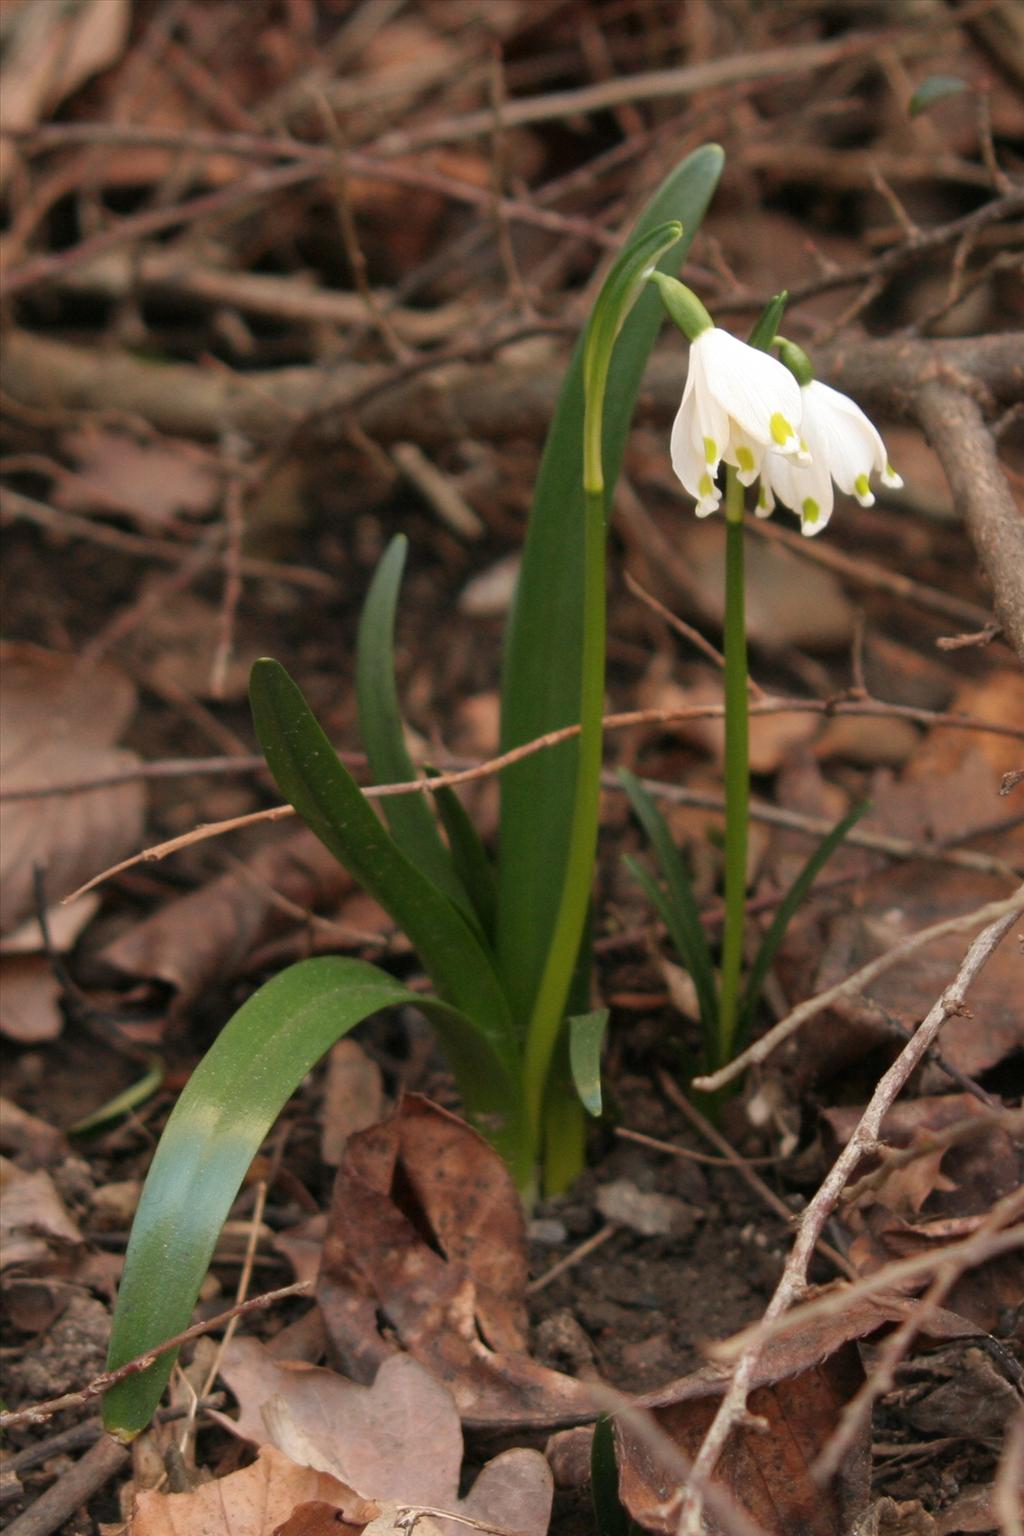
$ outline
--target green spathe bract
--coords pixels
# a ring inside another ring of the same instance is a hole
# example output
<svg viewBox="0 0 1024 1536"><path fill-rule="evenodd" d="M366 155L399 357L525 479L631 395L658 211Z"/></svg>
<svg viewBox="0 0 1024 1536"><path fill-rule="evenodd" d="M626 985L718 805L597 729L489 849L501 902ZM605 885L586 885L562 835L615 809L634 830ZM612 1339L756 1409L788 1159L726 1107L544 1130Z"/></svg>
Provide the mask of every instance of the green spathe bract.
<svg viewBox="0 0 1024 1536"><path fill-rule="evenodd" d="M469 819L450 790L437 800L446 840L424 795L388 805L386 827L344 767L285 669L267 659L253 669L251 697L257 733L276 782L306 823L407 933L438 994L423 998L371 964L339 958L305 961L266 984L234 1015L187 1085L161 1139L135 1220L118 1298L109 1361L114 1369L186 1327L221 1226L253 1156L291 1092L333 1042L382 1007L416 1005L430 1016L447 1055L471 1121L499 1147L524 1193L532 1191L538 1159L548 1163L548 1183L566 1181L581 1163L583 1121L572 1083L592 1111L600 1107L599 1058L605 1013L588 1010L584 933L594 858L603 648L605 498L614 486L639 381L661 317L655 299L640 288L651 264L672 245L679 261L703 214L721 171L722 152L712 145L691 155L660 188L602 289L590 329L585 390L581 347L577 349L545 449L510 636L503 683L503 731L517 744L583 715L585 751L561 753L542 805L529 770L503 789L501 864L496 873ZM361 731L377 778L413 779L393 679L393 633L405 547L397 540L382 561L367 601L360 634L358 692ZM170 1353L107 1393L103 1417L110 1432L128 1440L148 1422L172 1367ZM583 491L584 421L589 464L602 466L605 490Z"/></svg>

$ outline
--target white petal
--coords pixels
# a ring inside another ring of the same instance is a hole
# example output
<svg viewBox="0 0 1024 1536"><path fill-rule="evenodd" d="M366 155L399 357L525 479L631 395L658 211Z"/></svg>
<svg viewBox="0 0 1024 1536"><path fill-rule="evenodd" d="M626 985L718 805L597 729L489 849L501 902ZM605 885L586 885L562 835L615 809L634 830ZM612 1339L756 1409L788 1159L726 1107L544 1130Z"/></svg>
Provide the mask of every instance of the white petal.
<svg viewBox="0 0 1024 1536"><path fill-rule="evenodd" d="M836 483L845 493L856 496L862 505L871 505L874 499L867 484L871 472L885 470L887 458L883 442L877 430L856 404L846 396L817 381L804 387L803 432L815 460L823 459Z"/></svg>
<svg viewBox="0 0 1024 1536"><path fill-rule="evenodd" d="M712 328L701 336L697 344L703 348L702 362L709 388L721 408L725 410L746 438L781 452L796 452L799 447L798 430L801 416L801 391L791 373L777 360L717 328Z"/></svg>
<svg viewBox="0 0 1024 1536"><path fill-rule="evenodd" d="M688 493L698 504L698 514L705 515L716 508L720 499L720 493L715 483L714 472L708 465L702 448L698 448L699 435L695 443L694 423L697 419L697 392L687 387L673 425L670 438L670 454L673 469Z"/></svg>

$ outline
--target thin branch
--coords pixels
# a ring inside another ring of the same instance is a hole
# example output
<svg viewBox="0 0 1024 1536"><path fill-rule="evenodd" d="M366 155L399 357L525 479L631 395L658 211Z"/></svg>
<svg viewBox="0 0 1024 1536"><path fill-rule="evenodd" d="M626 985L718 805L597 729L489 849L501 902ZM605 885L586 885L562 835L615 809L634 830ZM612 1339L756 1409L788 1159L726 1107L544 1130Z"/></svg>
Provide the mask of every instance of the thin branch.
<svg viewBox="0 0 1024 1536"><path fill-rule="evenodd" d="M874 701L837 701L772 699L750 705L751 715L793 713L889 715L964 729L979 729L1024 740L1024 728L974 720L964 716L939 714L906 706L884 705ZM578 724L557 729L480 765L451 773L388 785L364 787L363 792L368 798L383 798L414 793L429 794L489 777L539 751L549 749L579 735ZM197 828L145 850L105 870L63 898L64 903L72 902L109 878L141 862L158 861L176 851L208 839L265 822L277 821L295 813L290 805L280 805ZM604 730L616 730L651 724L669 725L685 719L722 718L725 705L707 704L672 710L641 710L606 716L603 722ZM889 840L886 851L895 851L894 840Z"/></svg>
<svg viewBox="0 0 1024 1536"><path fill-rule="evenodd" d="M266 1309L290 1297L311 1294L313 1281L299 1281L269 1292L262 1293L237 1304L214 1317L193 1325L112 1371L101 1373L81 1389L14 1411L0 1412L0 1432L17 1424L38 1424L65 1408L78 1407L103 1394L123 1379L142 1372L164 1353L229 1324L236 1317Z"/></svg>
<svg viewBox="0 0 1024 1536"><path fill-rule="evenodd" d="M752 1065L761 1063L810 1019L841 997L860 994L880 975L938 939L994 921L1007 913L1011 922L1024 911L1024 885L1012 896L942 921L912 934L840 982L800 1004L748 1048L724 1067L714 1073L694 1078L693 1085L706 1093L715 1091L742 1075Z"/></svg>
<svg viewBox="0 0 1024 1536"><path fill-rule="evenodd" d="M799 1229L779 1283L763 1317L767 1324L784 1314L803 1289L814 1249L846 1183L868 1149L878 1143L883 1119L948 1018L962 1009L969 987L1024 909L1024 887L1020 888L1009 910L985 927L970 946L954 980L946 987L909 1043L882 1077L852 1136L801 1217ZM680 1536L700 1536L703 1496L728 1438L746 1412L746 1402L763 1347L755 1341L739 1357L728 1388L694 1462L683 1502L679 1527Z"/></svg>

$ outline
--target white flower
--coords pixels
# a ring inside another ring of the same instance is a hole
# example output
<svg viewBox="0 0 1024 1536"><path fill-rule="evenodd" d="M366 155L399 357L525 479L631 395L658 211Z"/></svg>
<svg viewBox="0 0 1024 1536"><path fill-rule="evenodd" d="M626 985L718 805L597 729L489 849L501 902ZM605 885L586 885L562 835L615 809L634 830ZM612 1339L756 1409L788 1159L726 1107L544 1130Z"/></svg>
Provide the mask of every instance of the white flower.
<svg viewBox="0 0 1024 1536"><path fill-rule="evenodd" d="M761 467L761 483L755 512L764 518L772 512L776 498L800 514L802 533L813 536L824 528L832 513L834 497L833 482L845 493L855 496L862 506L871 506L875 500L870 488L870 474L877 471L883 485L897 490L903 483L890 464L880 434L853 400L815 379L801 386L802 403L801 434L812 459L809 465L796 464L776 453L767 453Z"/></svg>
<svg viewBox="0 0 1024 1536"><path fill-rule="evenodd" d="M704 517L718 508L722 496L715 478L721 461L736 466L741 484L753 484L770 449L777 455L808 457L800 437L801 391L791 372L773 357L750 346L713 325L701 332L691 344L688 373L682 401L672 429L670 446L673 469L687 491L697 502L697 514Z"/></svg>

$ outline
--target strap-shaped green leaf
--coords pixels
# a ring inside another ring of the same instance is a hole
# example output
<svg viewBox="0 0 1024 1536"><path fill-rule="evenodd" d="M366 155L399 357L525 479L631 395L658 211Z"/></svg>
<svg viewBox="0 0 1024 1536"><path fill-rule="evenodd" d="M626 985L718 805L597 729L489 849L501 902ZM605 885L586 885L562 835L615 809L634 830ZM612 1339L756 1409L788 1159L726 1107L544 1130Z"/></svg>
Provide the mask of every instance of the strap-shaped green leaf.
<svg viewBox="0 0 1024 1536"><path fill-rule="evenodd" d="M813 852L777 907L773 920L763 938L748 978L739 1009L735 1047L737 1052L743 1048L749 1035L754 1011L766 978L794 914L825 864L855 824L870 808L870 801L864 801L853 808L824 838Z"/></svg>
<svg viewBox="0 0 1024 1536"><path fill-rule="evenodd" d="M637 1528L630 1519L619 1498L619 1482L613 1423L608 1415L602 1414L595 1424L591 1450L591 1495L595 1518L597 1536L629 1536Z"/></svg>
<svg viewBox="0 0 1024 1536"><path fill-rule="evenodd" d="M310 828L408 936L442 998L475 1019L510 1072L515 1070L515 1051L508 1005L490 955L462 912L402 853L337 755L294 682L279 663L265 658L254 665L250 683L250 697L258 739L279 789Z"/></svg>
<svg viewBox="0 0 1024 1536"><path fill-rule="evenodd" d="M447 835L454 868L473 905L474 912L486 939L493 945L494 940L497 908L497 894L494 868L478 833L456 792L445 786L433 792L436 805Z"/></svg>
<svg viewBox="0 0 1024 1536"><path fill-rule="evenodd" d="M133 1226L119 1290L107 1366L113 1370L187 1327L220 1231L252 1159L293 1090L333 1043L372 1013L397 1004L418 1006L429 1013L458 1065L482 1086L479 1116L493 1125L497 1116L505 1117L503 1153L515 1155L520 1129L510 1114L516 1096L501 1066L473 1023L432 999L421 998L372 965L350 958L324 957L301 962L269 981L236 1012L192 1075L168 1121L149 1172ZM105 1395L104 1422L111 1432L127 1440L148 1424L169 1376L175 1352L167 1352L143 1373L125 1378Z"/></svg>
<svg viewBox="0 0 1024 1536"><path fill-rule="evenodd" d="M406 748L395 677L394 652L395 617L408 543L403 535L395 536L378 565L364 603L358 634L356 675L359 728L374 779L378 783L409 782L419 776ZM453 901L468 912L470 904L439 833L432 808L425 795L406 795L384 798L383 810L394 840L413 864Z"/></svg>
<svg viewBox="0 0 1024 1536"><path fill-rule="evenodd" d="M718 1001L713 962L688 873L661 812L641 780L627 770L620 770L619 776L635 813L650 840L666 884L666 892L661 892L644 868L632 860L627 860L629 867L656 905L682 961L692 977L697 995L707 1048L717 1040Z"/></svg>
<svg viewBox="0 0 1024 1536"><path fill-rule="evenodd" d="M574 1086L585 1109L593 1116L599 1116L602 1111L601 1070L601 1053L609 1016L608 1008L602 1008L583 1014L570 1017L568 1021L570 1062Z"/></svg>
<svg viewBox="0 0 1024 1536"><path fill-rule="evenodd" d="M502 750L507 750L579 718L584 574L584 499L582 483L583 399L581 343L573 357L548 437L538 479L506 650L502 704ZM533 1005L561 893L575 784L575 747L570 743L529 757L503 773L499 874L499 963L516 1017L526 1020ZM645 293L637 300L619 336L608 384L604 428L605 503L610 505L642 372L661 321L661 305L655 293ZM674 218L684 225L683 240L672 248L663 264L678 266L701 221L721 173L723 152L712 144L696 151L667 178L632 231L631 240Z"/></svg>

